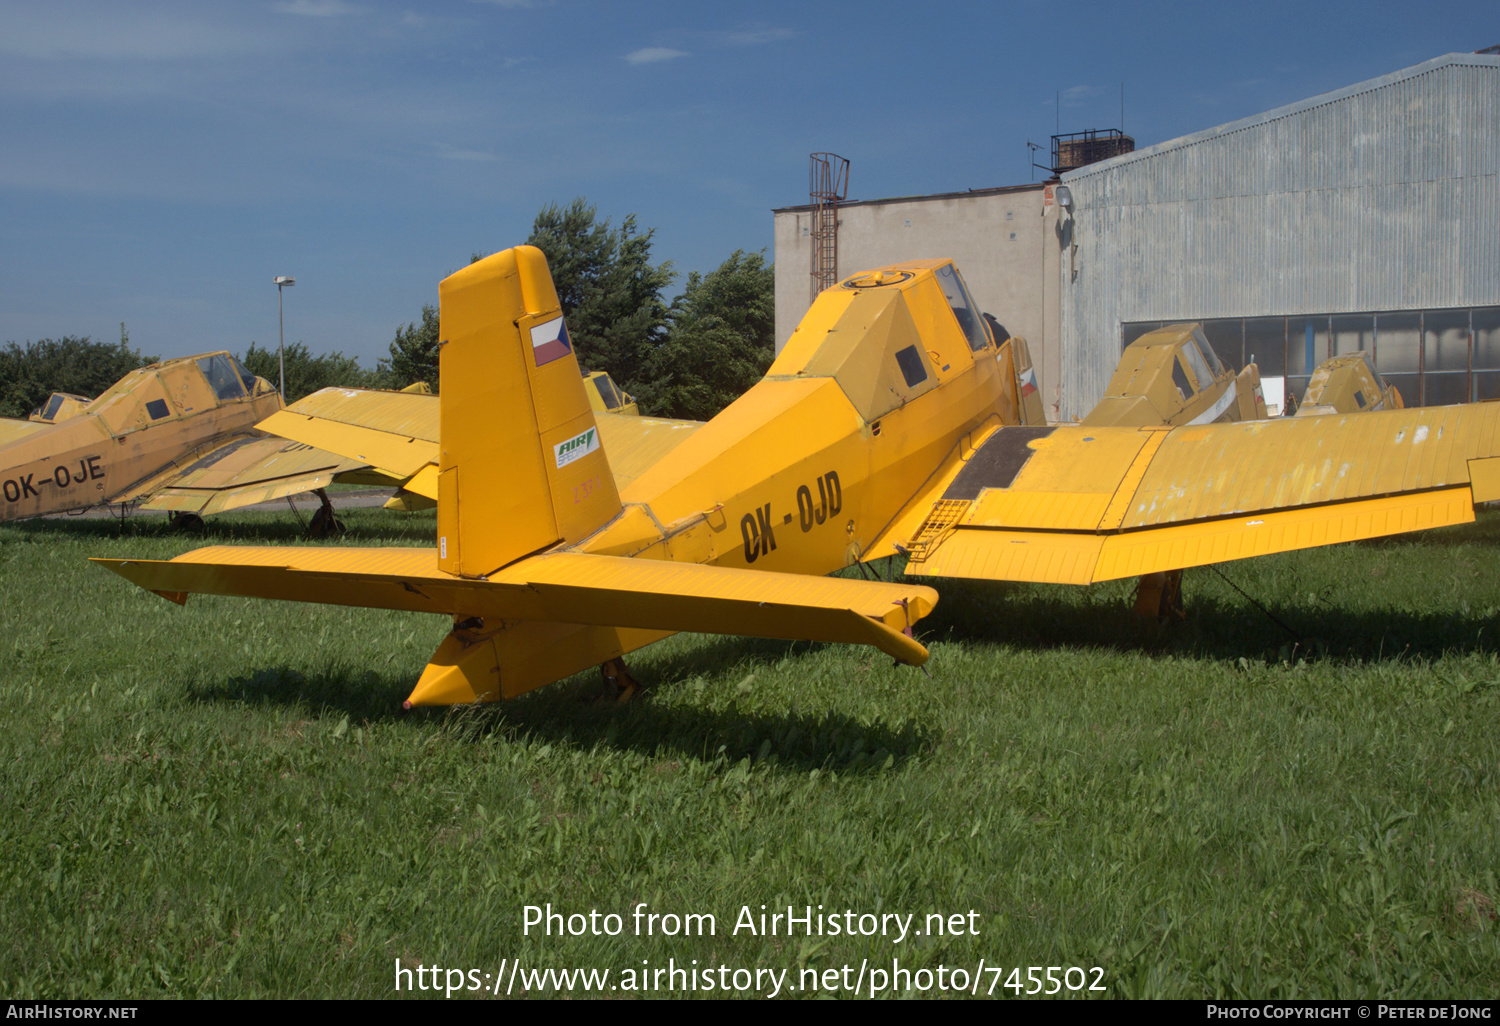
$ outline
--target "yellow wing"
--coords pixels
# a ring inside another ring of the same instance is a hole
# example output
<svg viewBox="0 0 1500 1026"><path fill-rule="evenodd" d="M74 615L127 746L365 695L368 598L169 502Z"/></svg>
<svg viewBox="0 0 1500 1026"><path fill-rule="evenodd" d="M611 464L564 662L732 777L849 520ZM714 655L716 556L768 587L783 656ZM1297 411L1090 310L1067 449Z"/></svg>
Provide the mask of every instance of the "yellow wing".
<svg viewBox="0 0 1500 1026"><path fill-rule="evenodd" d="M265 419L258 426L261 430L323 449L371 466L374 471L406 491L436 501L439 427L439 396L336 388L326 388ZM620 490L692 434L701 422L595 412L602 443Z"/></svg>
<svg viewBox="0 0 1500 1026"><path fill-rule="evenodd" d="M242 437L216 448L183 467L174 467L134 491L149 496L140 509L191 512L204 516L326 487L338 473L361 468L360 464L302 444L278 438Z"/></svg>
<svg viewBox="0 0 1500 1026"><path fill-rule="evenodd" d="M908 572L913 575L1081 584L1472 521L1475 503L1500 499L1500 403L1159 429L998 427L947 463L918 503L892 528L891 537L907 532Z"/></svg>
<svg viewBox="0 0 1500 1026"><path fill-rule="evenodd" d="M199 549L169 561L94 559L140 586L182 604L190 593L242 596L449 614L498 620L519 620L871 644L906 663L921 664L928 652L905 631L935 606L937 593L926 587L574 553L535 556L481 579L459 578L439 570L436 549L298 548L221 546Z"/></svg>

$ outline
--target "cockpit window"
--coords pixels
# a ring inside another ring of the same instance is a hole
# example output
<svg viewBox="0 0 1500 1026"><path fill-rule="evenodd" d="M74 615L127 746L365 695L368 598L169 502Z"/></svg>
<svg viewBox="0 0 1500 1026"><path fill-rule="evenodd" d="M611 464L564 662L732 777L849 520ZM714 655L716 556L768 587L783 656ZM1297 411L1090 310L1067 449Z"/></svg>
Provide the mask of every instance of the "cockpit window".
<svg viewBox="0 0 1500 1026"><path fill-rule="evenodd" d="M1183 367L1182 361L1173 358L1172 365L1172 374L1174 383L1178 389L1181 398L1185 400L1191 397L1195 392Z"/></svg>
<svg viewBox="0 0 1500 1026"><path fill-rule="evenodd" d="M229 359L234 369L242 381L246 393L253 393L255 386L255 375L236 358L232 356Z"/></svg>
<svg viewBox="0 0 1500 1026"><path fill-rule="evenodd" d="M595 380L595 385L598 390L601 400L606 410L613 410L623 405L619 395L611 379L601 376Z"/></svg>
<svg viewBox="0 0 1500 1026"><path fill-rule="evenodd" d="M981 313L969 294L961 276L952 264L945 264L937 270L937 279L972 350L977 351L985 347L988 342L988 338L980 321Z"/></svg>
<svg viewBox="0 0 1500 1026"><path fill-rule="evenodd" d="M54 393L46 404L45 409L42 415L45 420L52 420L57 415L63 403L64 399L63 395L58 393Z"/></svg>
<svg viewBox="0 0 1500 1026"><path fill-rule="evenodd" d="M218 399L225 400L242 398L246 393L246 387L230 358L224 354L217 354L212 356L200 358L197 362Z"/></svg>
<svg viewBox="0 0 1500 1026"><path fill-rule="evenodd" d="M1195 338L1190 338L1181 348L1181 353L1185 361L1191 369L1196 380L1199 390L1207 387L1214 382L1215 374L1211 370Z"/></svg>

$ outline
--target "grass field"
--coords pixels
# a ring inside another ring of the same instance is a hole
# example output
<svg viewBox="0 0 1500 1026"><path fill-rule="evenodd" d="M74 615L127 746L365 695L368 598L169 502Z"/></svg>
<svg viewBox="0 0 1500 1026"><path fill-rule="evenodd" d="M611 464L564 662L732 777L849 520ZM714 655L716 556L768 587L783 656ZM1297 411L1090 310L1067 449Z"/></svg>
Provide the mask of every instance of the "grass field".
<svg viewBox="0 0 1500 1026"><path fill-rule="evenodd" d="M1131 619L1125 582L1082 589L947 584L927 630L931 677L865 649L681 635L635 655L632 672L655 685L642 702L596 707L597 675L583 675L501 707L403 714L398 706L446 629L435 617L197 597L179 609L85 562L88 555L168 557L204 541L166 533L160 520L29 522L0 529L0 883L0 983L6 997L393 996L397 964L506 974L510 967L611 969L613 977L674 965L788 971L783 995L822 970L859 967L964 968L981 992L1009 998L1013 966L1098 967L1108 996L1492 996L1500 991L1500 661L1500 514L1464 529L1226 565L1224 573L1284 623L1284 630L1208 569L1186 574L1187 625L1160 626ZM959 936L788 937L732 932L742 907L867 913L977 913ZM559 912L621 915L620 937L523 934L523 907L550 903ZM346 544L423 544L432 518L353 509ZM290 514L226 515L209 526L212 541L298 543ZM630 913L643 901L647 912L715 915L714 936L636 936Z"/></svg>

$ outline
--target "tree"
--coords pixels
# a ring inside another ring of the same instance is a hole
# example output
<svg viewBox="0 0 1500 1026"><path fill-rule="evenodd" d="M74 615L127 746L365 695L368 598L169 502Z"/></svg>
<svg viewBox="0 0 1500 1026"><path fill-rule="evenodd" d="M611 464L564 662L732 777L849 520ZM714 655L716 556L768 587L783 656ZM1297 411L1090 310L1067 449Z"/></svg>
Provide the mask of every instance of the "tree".
<svg viewBox="0 0 1500 1026"><path fill-rule="evenodd" d="M673 302L664 339L653 349L647 362L647 380L639 385L641 406L654 415L703 420L710 419L762 377L774 359L774 265L766 263L763 253L747 254L737 249L719 268L706 275L691 273L684 293Z"/></svg>
<svg viewBox="0 0 1500 1026"><path fill-rule="evenodd" d="M384 363L388 370L393 388L402 388L420 381L425 383L435 391L438 386L438 348L440 337L438 309L429 304L423 304L421 325L410 323L404 328L398 328L394 340L390 346L390 359Z"/></svg>
<svg viewBox="0 0 1500 1026"><path fill-rule="evenodd" d="M305 344L299 341L285 346L285 398L289 404L324 387L379 388L390 385L390 374L382 367L371 371L360 367L357 358L338 351L314 357ZM277 349L261 348L253 340L241 360L250 371L275 385L279 380L280 362Z"/></svg>
<svg viewBox="0 0 1500 1026"><path fill-rule="evenodd" d="M144 355L129 346L129 337L122 323L120 342L116 344L97 342L88 337L65 336L59 339L44 339L21 346L12 341L0 350L0 416L24 418L45 401L52 392L63 392L95 398L130 371L157 361L158 357Z"/></svg>
<svg viewBox="0 0 1500 1026"><path fill-rule="evenodd" d="M551 204L538 213L528 243L541 249L547 259L578 360L582 369L607 371L626 391L633 391L645 381L645 364L653 347L660 342L666 323L666 306L661 294L675 277L668 261L654 267L650 262L652 230L638 234L634 215L628 215L617 229L611 229L608 220L596 222L597 209L580 197L566 208Z"/></svg>

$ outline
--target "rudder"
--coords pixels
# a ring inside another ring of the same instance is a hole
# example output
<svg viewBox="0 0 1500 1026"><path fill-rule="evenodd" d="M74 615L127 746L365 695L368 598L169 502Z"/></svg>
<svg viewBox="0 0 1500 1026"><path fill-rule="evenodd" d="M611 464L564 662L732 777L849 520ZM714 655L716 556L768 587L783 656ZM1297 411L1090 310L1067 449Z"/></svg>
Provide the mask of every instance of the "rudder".
<svg viewBox="0 0 1500 1026"><path fill-rule="evenodd" d="M621 506L544 255L536 247L522 246L491 255L449 276L440 283L440 438L438 518L439 568L456 576L479 577L559 541L577 542L617 515Z"/></svg>

